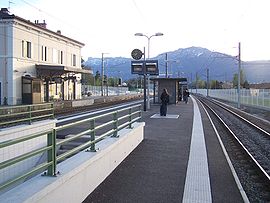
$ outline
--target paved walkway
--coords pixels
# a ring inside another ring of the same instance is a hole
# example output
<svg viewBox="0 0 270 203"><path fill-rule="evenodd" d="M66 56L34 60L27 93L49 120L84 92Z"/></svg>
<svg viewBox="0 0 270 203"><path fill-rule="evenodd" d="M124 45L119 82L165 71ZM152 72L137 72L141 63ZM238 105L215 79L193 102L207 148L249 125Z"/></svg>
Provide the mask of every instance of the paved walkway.
<svg viewBox="0 0 270 203"><path fill-rule="evenodd" d="M158 116L159 110L159 106L153 105L150 110L143 113L143 119L146 123L145 130L145 139L116 169L96 190L90 194L84 202L96 202L131 203L138 202L142 203L193 202L243 202L242 198L238 189L214 131L204 112L199 109L195 102L190 101L188 104L181 103L168 106L168 115L166 118Z"/></svg>

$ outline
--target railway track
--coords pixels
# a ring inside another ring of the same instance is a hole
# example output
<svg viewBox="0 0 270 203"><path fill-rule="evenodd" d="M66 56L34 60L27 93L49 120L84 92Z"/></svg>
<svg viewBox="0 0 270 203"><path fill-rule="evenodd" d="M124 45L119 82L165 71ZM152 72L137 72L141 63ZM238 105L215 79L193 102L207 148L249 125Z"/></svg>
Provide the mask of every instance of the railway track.
<svg viewBox="0 0 270 203"><path fill-rule="evenodd" d="M126 102L136 101L142 99L140 98L131 98L133 99L116 100L109 101L105 102L95 103L91 105L86 106L82 106L66 108L59 108L55 109L55 115L58 116L62 115L61 116L78 112L83 112L91 110L96 109L107 107L119 104L122 104Z"/></svg>
<svg viewBox="0 0 270 203"><path fill-rule="evenodd" d="M72 107L62 107L56 106L53 111L54 111L54 115L55 117L66 116L76 113L84 112L84 113L89 111L121 104L128 102L136 101L142 99L139 97L135 98L131 98L116 100L109 100L105 102L101 102L95 103L91 105ZM24 124L29 124L28 117L29 119L29 113L25 112L26 113L21 113L21 115L15 115L7 117L3 115L0 114L0 129L14 126ZM39 112L31 113L32 118L33 117L32 121L30 122L35 121L47 119L47 118L48 117L44 118L44 114L49 114L48 112L52 110L48 110L47 112ZM20 120L22 121L14 122L8 122L11 121L17 121L15 120Z"/></svg>
<svg viewBox="0 0 270 203"><path fill-rule="evenodd" d="M207 111L213 122L219 134L241 183L251 203L252 202L270 202L270 135L269 130L270 126L267 122L254 117L235 109L226 107L219 102L203 97L195 96L201 103Z"/></svg>

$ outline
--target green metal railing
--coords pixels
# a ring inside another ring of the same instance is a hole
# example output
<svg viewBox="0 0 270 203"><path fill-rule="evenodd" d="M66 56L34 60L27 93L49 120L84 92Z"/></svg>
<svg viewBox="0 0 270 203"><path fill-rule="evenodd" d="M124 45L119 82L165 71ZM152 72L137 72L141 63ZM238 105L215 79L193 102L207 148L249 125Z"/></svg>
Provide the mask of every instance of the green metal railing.
<svg viewBox="0 0 270 203"><path fill-rule="evenodd" d="M16 164L27 159L42 153L47 153L47 158L46 162L38 165L33 168L24 174L17 177L4 183L0 187L0 191L11 186L15 183L41 171L48 171L45 173L49 176L56 176L57 172L57 163L64 160L80 151L85 150L95 152L96 148L95 144L100 141L111 135L111 137L118 137L118 131L124 128L132 128L132 124L137 121L141 119L142 115L141 110L141 104L139 104L101 115L96 116L82 120L69 124L64 125L54 128L49 131L44 132L36 134L30 135L15 139L6 141L0 143L0 149L4 148L36 138L42 136L47 135L47 145L35 150L5 161L0 163L0 170ZM57 142L56 136L59 131L68 129L73 128L86 123L90 126L87 129L72 136ZM74 148L69 150L63 154L57 155L57 150L60 146L64 144L82 137L83 136L88 136L89 140ZM101 123L103 124L96 125L96 121L99 119L103 119L108 118L108 121ZM103 129L106 131L96 136L96 131ZM112 119L109 119L111 115Z"/></svg>
<svg viewBox="0 0 270 203"><path fill-rule="evenodd" d="M54 118L54 108L53 103L47 103L45 104L26 105L18 106L13 106L1 107L0 110L0 128L7 127L17 124L26 123L31 124L33 121L38 120L50 118Z"/></svg>

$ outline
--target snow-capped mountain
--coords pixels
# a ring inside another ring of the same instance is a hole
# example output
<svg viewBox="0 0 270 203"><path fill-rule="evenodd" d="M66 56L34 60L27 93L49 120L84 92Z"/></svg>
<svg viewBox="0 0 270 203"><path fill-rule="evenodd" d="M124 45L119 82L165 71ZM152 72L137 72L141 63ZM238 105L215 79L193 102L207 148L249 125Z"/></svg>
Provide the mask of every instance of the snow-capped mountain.
<svg viewBox="0 0 270 203"><path fill-rule="evenodd" d="M177 50L161 54L153 58L159 61L159 67L160 77L164 76L166 71L166 64L168 71L170 77L186 77L195 79L196 72L200 79L206 80L206 69L209 69L210 80L228 81L232 81L234 74L238 72L238 61L236 57L221 53L217 52L213 52L205 48L197 47L191 47L187 48L181 48ZM104 57L104 63L105 75L108 75L110 77L120 77L124 80L132 78L138 77L138 75L131 75L131 58L115 57L116 58L108 57ZM246 68L248 68L245 74L248 81L251 83L269 80L270 76L270 71L263 74L258 74L254 77L253 71L258 71L258 68L263 67L261 72L265 72L265 68L269 67L268 70L270 70L270 67L267 64L263 66L257 66L252 63L248 66L244 65L243 66L244 73ZM98 70L101 74L101 58L93 58L89 57L87 61L84 64L84 65L93 69L94 75ZM166 58L166 53L167 55L167 61ZM247 62L242 62L244 64Z"/></svg>

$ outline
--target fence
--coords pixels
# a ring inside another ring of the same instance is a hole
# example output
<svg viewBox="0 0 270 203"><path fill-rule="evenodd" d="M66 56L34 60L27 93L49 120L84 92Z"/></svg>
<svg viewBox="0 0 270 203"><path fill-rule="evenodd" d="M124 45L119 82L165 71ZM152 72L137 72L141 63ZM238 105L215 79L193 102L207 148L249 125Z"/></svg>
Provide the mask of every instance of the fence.
<svg viewBox="0 0 270 203"><path fill-rule="evenodd" d="M255 106L270 109L270 90L268 89L241 89L240 92L240 103L243 104ZM237 89L209 89L209 96L215 98L221 99L233 102L238 102L238 93ZM207 94L207 90L205 89L197 89L197 92L206 96ZM196 93L196 90L193 89L192 92Z"/></svg>
<svg viewBox="0 0 270 203"><path fill-rule="evenodd" d="M104 95L119 95L126 94L127 90L128 92L128 87L120 87L122 86L116 87L105 86L104 85L103 90ZM83 85L82 86L82 91L83 95L86 95L101 96L101 86Z"/></svg>
<svg viewBox="0 0 270 203"><path fill-rule="evenodd" d="M89 151L95 152L95 144L110 135L113 137L118 137L117 132L125 127L132 128L133 123L141 119L141 104L139 104L101 115L96 116L82 120L69 124L64 125L53 128L52 130L15 139L6 141L0 143L0 149L6 148L10 146L42 136L47 135L47 146L45 146L30 152L2 162L0 164L0 170L16 164L17 163L27 160L27 159L42 153L47 153L47 160L44 162L36 166L31 170L12 179L7 181L0 186L0 191L9 187L20 181L22 181L26 178L45 170L47 170L46 174L49 176L56 176L57 163L83 150L88 148L88 152ZM57 150L61 145L75 140L83 136L87 136L89 140L74 148L69 150L66 152L61 154L57 154ZM63 130L69 130L82 124L88 126L85 130L81 131L74 135L70 137L57 142L57 133ZM104 119L105 118L108 120L96 126L97 119ZM98 130L103 130L99 135L96 134Z"/></svg>
<svg viewBox="0 0 270 203"><path fill-rule="evenodd" d="M0 128L7 126L14 125L14 124L27 123L31 124L32 122L36 120L50 118L48 117L54 118L54 108L53 103L47 103L45 104L26 105L18 106L13 106L1 107L0 110Z"/></svg>

